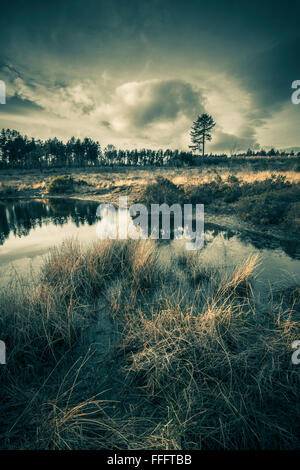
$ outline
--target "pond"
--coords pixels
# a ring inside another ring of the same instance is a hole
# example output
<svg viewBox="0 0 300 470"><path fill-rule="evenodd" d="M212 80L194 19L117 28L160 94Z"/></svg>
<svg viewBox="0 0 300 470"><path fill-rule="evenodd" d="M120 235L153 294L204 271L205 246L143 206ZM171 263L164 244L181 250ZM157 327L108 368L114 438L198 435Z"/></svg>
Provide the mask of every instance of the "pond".
<svg viewBox="0 0 300 470"><path fill-rule="evenodd" d="M94 201L85 201L70 199L53 198L51 199L19 200L11 200L0 201L0 284L4 285L12 275L28 276L29 273L37 272L45 256L51 247L57 245L67 238L75 238L84 244L99 240L99 233L115 222L110 213L104 214L100 220L96 213L99 203ZM201 250L204 264L217 266L221 265L230 268L243 261L250 255L258 253L260 262L257 277L257 282L267 287L271 284L275 288L287 286L300 282L300 242L281 240L271 235L259 234L255 231L233 230L229 227L214 223L211 215L208 222L205 218L205 239L204 246ZM162 249L162 256L170 249L180 250L185 249L181 239L170 242L164 241L158 241Z"/></svg>

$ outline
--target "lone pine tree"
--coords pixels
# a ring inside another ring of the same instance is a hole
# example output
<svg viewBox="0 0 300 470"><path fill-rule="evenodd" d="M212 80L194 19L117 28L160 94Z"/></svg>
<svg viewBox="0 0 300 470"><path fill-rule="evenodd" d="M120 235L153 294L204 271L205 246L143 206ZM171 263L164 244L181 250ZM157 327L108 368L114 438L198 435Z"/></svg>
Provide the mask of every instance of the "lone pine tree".
<svg viewBox="0 0 300 470"><path fill-rule="evenodd" d="M188 146L194 150L202 150L202 154L204 157L205 149L205 141L211 141L211 135L210 133L216 124L211 116L205 113L197 117L197 119L193 123L192 129L190 133L191 138L193 145Z"/></svg>

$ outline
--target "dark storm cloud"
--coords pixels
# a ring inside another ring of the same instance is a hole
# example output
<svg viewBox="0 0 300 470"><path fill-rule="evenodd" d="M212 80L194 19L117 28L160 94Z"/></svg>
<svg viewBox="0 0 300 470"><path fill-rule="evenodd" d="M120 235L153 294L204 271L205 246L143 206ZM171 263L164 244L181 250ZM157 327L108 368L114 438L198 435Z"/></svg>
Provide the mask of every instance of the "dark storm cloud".
<svg viewBox="0 0 300 470"><path fill-rule="evenodd" d="M23 99L16 95L15 95L11 97L9 97L6 101L6 105L5 110L8 114L12 114L27 115L35 111L41 111L43 108L35 103L29 100Z"/></svg>
<svg viewBox="0 0 300 470"><path fill-rule="evenodd" d="M129 67L137 67L145 58L145 54L152 59L161 55L170 59L174 56L178 61L178 66L192 59L195 65L204 61L211 62L217 61L221 64L231 63L250 51L258 51L280 39L290 39L293 29L298 30L297 15L300 7L290 6L286 1L283 9L282 2L268 2L215 1L207 2L188 0L131 0L130 2L122 0L67 0L63 2L57 0L40 2L31 0L23 2L17 0L2 7L0 22L0 37L8 55L37 71L41 65L49 75L63 75L66 68L76 75L79 67L83 72L84 66L89 65L89 74L96 63L105 66L118 64L120 71Z"/></svg>
<svg viewBox="0 0 300 470"><path fill-rule="evenodd" d="M300 63L299 59L300 49L300 37L278 44L273 47L262 52L242 66L236 73L242 79L248 90L252 92L255 98L257 106L259 107L263 115L271 112L275 109L290 102L291 94L291 85L293 81L300 78Z"/></svg>
<svg viewBox="0 0 300 470"><path fill-rule="evenodd" d="M25 98L19 95L16 90L16 81L23 81L22 74L10 64L6 63L4 60L0 60L0 74L6 85L7 96L6 99L6 105L4 109L5 113L12 114L27 115L35 111L41 111L43 108L33 101ZM27 86L29 87L32 85L28 82Z"/></svg>
<svg viewBox="0 0 300 470"><path fill-rule="evenodd" d="M138 127L143 127L158 121L174 121L180 113L193 118L197 112L203 111L200 92L195 90L189 83L177 80L165 80L161 81L157 81L135 84L129 89L124 87L125 95L127 90L128 93L133 92L133 101L132 106L129 106L129 112L132 122Z"/></svg>
<svg viewBox="0 0 300 470"><path fill-rule="evenodd" d="M48 0L41 2L16 0L2 5L0 21L0 80L6 70L11 110L21 114L25 112L37 113L36 106L48 113L43 122L50 118L52 128L57 116L65 120L66 137L70 135L71 127L90 129L96 137L100 129L112 142L125 128L128 133L128 140L139 141L143 138L151 139L147 129L159 123L175 123L161 142L176 140L179 133L186 134L194 115L203 111L215 113L222 122L211 145L221 149L222 145L230 146L230 139L235 139L239 145L257 145L255 131L290 101L292 81L300 78L298 23L300 11L300 3L293 1L269 1L213 0L209 2L193 0ZM218 109L212 105L212 112L203 98L212 95L216 81L227 80L232 76L232 90L224 89L242 102L239 89L248 95L247 108L234 99L225 101L215 96ZM182 115L186 120L181 128L176 127ZM90 120L90 116L95 116L95 125ZM161 138L156 134L155 143ZM239 118L243 125L237 125Z"/></svg>
<svg viewBox="0 0 300 470"><path fill-rule="evenodd" d="M108 67L118 66L118 72L144 61L144 55L147 50L147 42L145 38L147 31L152 35L158 32L160 21L159 9L150 11L145 3L137 0L129 2L121 0L67 0L63 2L57 0L41 2L29 1L25 2L17 1L13 4L6 4L4 13L0 18L0 42L5 45L5 53L8 58L43 79L75 80L79 76L91 77ZM150 0L151 5L155 9L160 2Z"/></svg>

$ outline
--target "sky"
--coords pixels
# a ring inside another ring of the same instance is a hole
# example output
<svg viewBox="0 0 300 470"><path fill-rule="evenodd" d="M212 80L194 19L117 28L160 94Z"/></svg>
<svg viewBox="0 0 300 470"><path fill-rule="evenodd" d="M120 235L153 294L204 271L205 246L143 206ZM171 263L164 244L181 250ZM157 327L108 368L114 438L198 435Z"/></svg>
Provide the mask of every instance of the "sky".
<svg viewBox="0 0 300 470"><path fill-rule="evenodd" d="M40 139L56 137L65 141L73 136L82 138L87 136L99 141L102 147L112 144L119 148L176 148L187 150L191 143L189 134L193 120L204 111L212 115L216 123L207 151L217 153L274 147L281 149L300 147L300 106L292 103L292 82L300 79L300 3L296 1L193 0L48 0L42 2L16 0L1 5L0 28L0 79L6 83L6 104L0 104L0 128L16 129L23 134Z"/></svg>

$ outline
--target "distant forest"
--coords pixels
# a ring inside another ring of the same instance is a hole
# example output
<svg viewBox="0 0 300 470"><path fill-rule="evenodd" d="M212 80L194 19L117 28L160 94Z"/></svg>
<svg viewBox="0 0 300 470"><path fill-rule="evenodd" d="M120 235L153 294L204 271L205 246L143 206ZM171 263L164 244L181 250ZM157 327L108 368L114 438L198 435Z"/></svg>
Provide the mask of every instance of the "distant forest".
<svg viewBox="0 0 300 470"><path fill-rule="evenodd" d="M63 167L78 168L104 166L172 166L179 167L188 165L195 166L205 158L212 159L217 163L229 159L226 154L219 155L210 154L203 157L191 152L166 149L153 150L149 149L117 150L112 144L102 149L100 143L89 138L80 139L73 137L65 143L56 138L57 137L43 141L21 135L17 130L2 129L0 136L0 169L10 168L33 169L59 168ZM267 152L263 149L256 152L250 149L245 153L238 153L230 156L243 157L257 157L294 156L294 152L280 152L273 149ZM300 156L300 152L296 155Z"/></svg>

